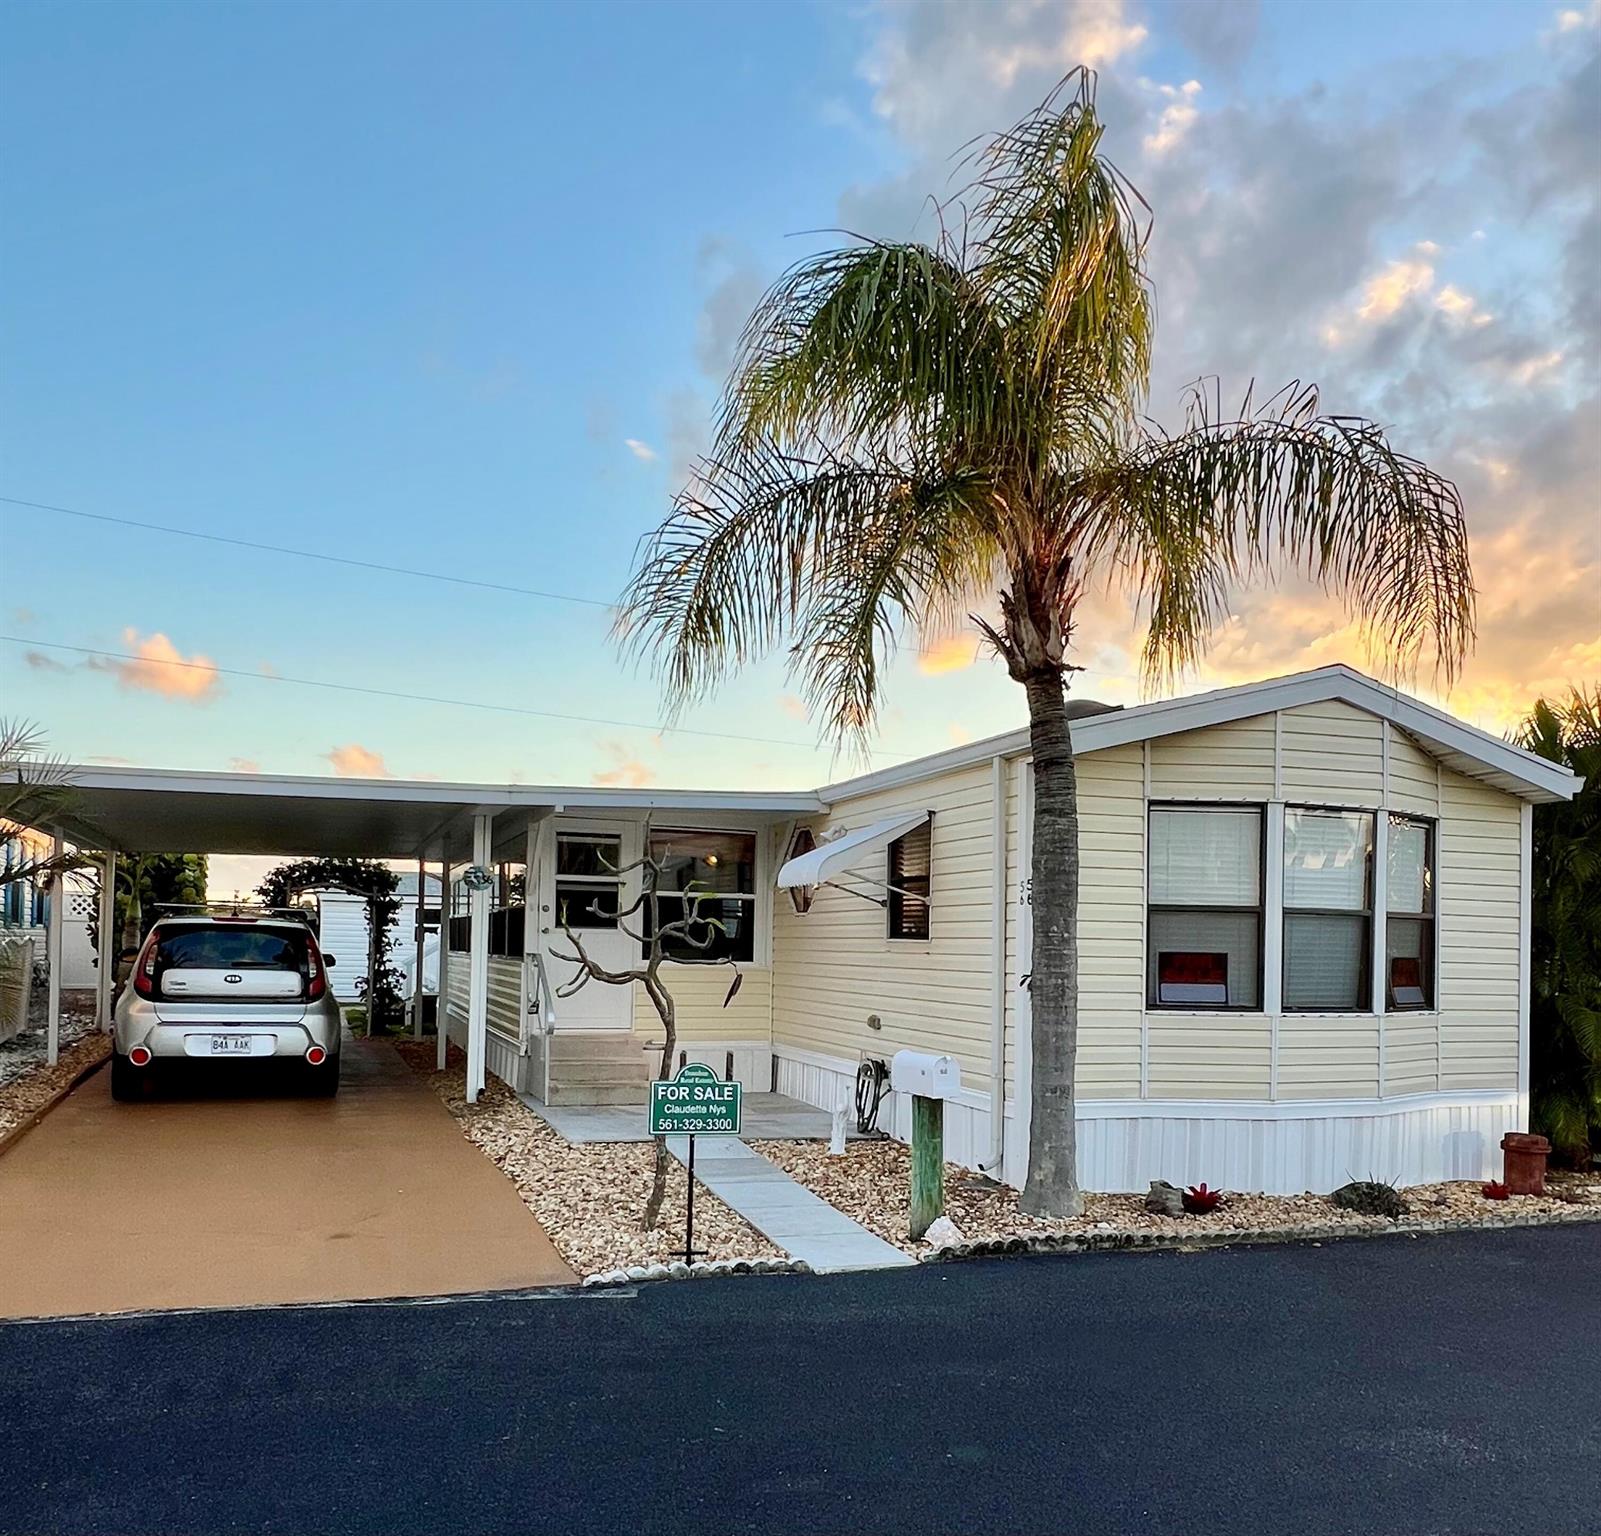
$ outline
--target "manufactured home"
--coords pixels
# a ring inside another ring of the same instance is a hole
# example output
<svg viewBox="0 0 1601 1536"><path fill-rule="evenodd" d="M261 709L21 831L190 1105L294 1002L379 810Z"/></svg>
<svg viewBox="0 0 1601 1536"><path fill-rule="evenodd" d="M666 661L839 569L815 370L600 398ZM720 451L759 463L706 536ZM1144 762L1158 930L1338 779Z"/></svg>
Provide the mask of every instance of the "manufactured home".
<svg viewBox="0 0 1601 1536"><path fill-rule="evenodd" d="M1143 1190L1151 1178L1269 1192L1326 1191L1354 1177L1412 1182L1490 1176L1503 1132L1527 1127L1531 807L1572 797L1578 782L1565 770L1341 665L1279 679L1123 709L1076 702L1071 723L1080 805L1078 1113L1081 1181L1092 1190ZM962 1085L946 1110L946 1155L1015 1184L1026 1176L1029 1123L1031 770L1026 730L817 789L792 793L397 783L83 768L84 810L129 848L358 853L445 863L450 873L437 966L450 1037L466 1048L470 1097L491 1073L545 1103L643 1103L662 1034L642 990L591 983L573 994L563 915L602 964L637 964L641 946L618 924L638 890L628 866L647 853L665 866L664 891L705 891L720 966L667 963L684 1058L828 1109L852 1100L861 1068L909 1047L953 1057ZM911 1107L888 1094L878 1124L905 1136Z"/></svg>

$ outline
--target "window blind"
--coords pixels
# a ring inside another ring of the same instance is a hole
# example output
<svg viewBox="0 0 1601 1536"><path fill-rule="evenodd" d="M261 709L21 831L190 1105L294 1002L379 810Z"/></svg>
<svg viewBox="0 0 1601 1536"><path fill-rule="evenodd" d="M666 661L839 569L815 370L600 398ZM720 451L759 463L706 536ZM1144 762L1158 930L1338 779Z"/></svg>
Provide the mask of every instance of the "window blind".
<svg viewBox="0 0 1601 1536"><path fill-rule="evenodd" d="M1287 809L1285 819L1284 907L1361 912L1368 904L1368 874L1373 833L1370 813Z"/></svg>
<svg viewBox="0 0 1601 1536"><path fill-rule="evenodd" d="M1261 864L1261 815L1255 810L1227 808L1202 810L1155 808L1150 813L1149 901L1156 905L1253 906L1259 903Z"/></svg>

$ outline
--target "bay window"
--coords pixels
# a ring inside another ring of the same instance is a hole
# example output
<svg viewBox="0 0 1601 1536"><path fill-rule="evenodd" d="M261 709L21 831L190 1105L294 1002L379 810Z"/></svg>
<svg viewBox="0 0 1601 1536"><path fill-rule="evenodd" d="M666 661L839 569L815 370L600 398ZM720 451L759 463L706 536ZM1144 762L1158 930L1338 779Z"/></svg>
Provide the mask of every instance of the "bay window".
<svg viewBox="0 0 1601 1536"><path fill-rule="evenodd" d="M747 962L753 960L757 905L756 844L755 834L723 831L651 829L648 854L663 867L658 883L660 919L664 926L694 913L719 925L695 933L695 939L711 938L704 949L684 940L670 940L665 948L669 958L689 961L723 959ZM647 907L640 916L647 939L651 933L651 914Z"/></svg>
<svg viewBox="0 0 1601 1536"><path fill-rule="evenodd" d="M1263 813L1260 807L1216 806L1152 806L1149 815L1149 841L1147 935L1147 1000L1151 1007L1253 1010L1262 1006Z"/></svg>
<svg viewBox="0 0 1601 1536"><path fill-rule="evenodd" d="M1289 807L1285 811L1283 887L1283 1005L1286 1011L1335 1012L1371 1011L1370 974L1374 824L1373 813Z"/></svg>
<svg viewBox="0 0 1601 1536"><path fill-rule="evenodd" d="M1391 814L1387 826L1385 961L1385 1007L1390 1012L1434 1007L1433 827L1429 822Z"/></svg>

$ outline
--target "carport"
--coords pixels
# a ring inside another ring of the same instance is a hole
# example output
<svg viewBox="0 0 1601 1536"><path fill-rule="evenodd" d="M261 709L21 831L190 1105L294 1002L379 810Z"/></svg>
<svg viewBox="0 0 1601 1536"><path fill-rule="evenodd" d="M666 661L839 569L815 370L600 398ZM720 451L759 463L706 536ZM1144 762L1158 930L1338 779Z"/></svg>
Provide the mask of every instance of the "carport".
<svg viewBox="0 0 1601 1536"><path fill-rule="evenodd" d="M497 863L533 865L538 828L549 818L569 813L742 811L765 818L817 811L821 803L812 795L476 784L80 766L69 770L76 806L58 827L43 828L57 843L107 851L101 884L100 932L110 935L116 854L123 852L341 856L416 861L421 891L430 865L438 867L447 909L454 882L461 880L469 892L465 1030L468 1100L475 1103L485 1084L491 899L488 874ZM57 1058L61 1008L59 977L61 924L49 928L48 1060ZM444 1067L448 1036L445 1005L450 946L440 944L438 1066ZM98 1018L102 1029L111 1025L113 966L101 965L98 977ZM535 924L526 924L525 951L532 962ZM416 972L421 975L423 940L419 925ZM414 1032L421 1034L421 1006L414 1013Z"/></svg>

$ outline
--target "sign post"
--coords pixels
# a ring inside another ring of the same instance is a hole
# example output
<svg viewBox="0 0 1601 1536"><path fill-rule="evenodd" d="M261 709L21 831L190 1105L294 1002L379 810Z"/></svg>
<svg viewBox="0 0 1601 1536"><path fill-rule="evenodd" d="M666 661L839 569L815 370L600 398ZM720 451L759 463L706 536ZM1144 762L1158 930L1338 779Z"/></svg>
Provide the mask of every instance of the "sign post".
<svg viewBox="0 0 1601 1536"><path fill-rule="evenodd" d="M712 1069L700 1063L687 1063L671 1081L653 1080L649 1106L649 1133L652 1137L682 1135L688 1137L685 1264L694 1262L693 1232L695 1139L697 1135L740 1135L742 1112L742 1084L719 1079Z"/></svg>

